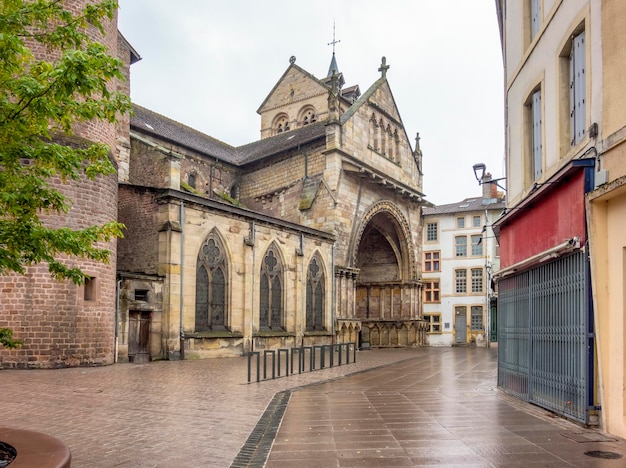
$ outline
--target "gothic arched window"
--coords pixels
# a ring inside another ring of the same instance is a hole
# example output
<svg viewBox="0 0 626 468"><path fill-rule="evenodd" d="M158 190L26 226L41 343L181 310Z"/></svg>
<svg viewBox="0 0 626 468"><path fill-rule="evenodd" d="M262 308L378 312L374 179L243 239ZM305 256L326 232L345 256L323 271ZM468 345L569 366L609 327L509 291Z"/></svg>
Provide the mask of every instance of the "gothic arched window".
<svg viewBox="0 0 626 468"><path fill-rule="evenodd" d="M201 246L197 261L196 278L196 296L195 331L218 330L226 330L227 320L226 314L227 310L227 265L222 244L216 235L211 234Z"/></svg>
<svg viewBox="0 0 626 468"><path fill-rule="evenodd" d="M283 315L283 285L282 268L280 260L274 251L274 247L270 247L265 256L262 263L260 275L260 329L280 330L284 330Z"/></svg>
<svg viewBox="0 0 626 468"><path fill-rule="evenodd" d="M323 272L319 265L320 261L314 257L309 264L307 275L306 290L306 330L324 330L324 318L325 284Z"/></svg>
<svg viewBox="0 0 626 468"><path fill-rule="evenodd" d="M315 110L312 106L307 106L301 111L301 115L299 121L301 121L303 126L317 122L316 121L316 117Z"/></svg>
<svg viewBox="0 0 626 468"><path fill-rule="evenodd" d="M290 129L288 117L286 114L282 113L275 119L274 128L276 129L276 133L281 133L289 131Z"/></svg>

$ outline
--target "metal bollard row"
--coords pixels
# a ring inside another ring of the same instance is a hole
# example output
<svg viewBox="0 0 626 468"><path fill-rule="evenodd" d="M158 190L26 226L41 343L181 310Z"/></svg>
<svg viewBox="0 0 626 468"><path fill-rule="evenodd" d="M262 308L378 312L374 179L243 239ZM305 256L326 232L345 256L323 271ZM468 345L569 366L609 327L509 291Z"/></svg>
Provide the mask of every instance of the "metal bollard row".
<svg viewBox="0 0 626 468"><path fill-rule="evenodd" d="M342 343L284 348L250 352L247 354L248 360L248 384L252 381L253 368L256 372L256 382L261 382L261 366L263 370L263 380L269 380L267 372L271 370L271 380L281 376L281 370L284 366L285 377L297 372L293 361L297 362L297 370L298 374L324 369L328 366L332 368L336 365L342 365L356 362L356 343ZM281 366L282 357L285 363Z"/></svg>

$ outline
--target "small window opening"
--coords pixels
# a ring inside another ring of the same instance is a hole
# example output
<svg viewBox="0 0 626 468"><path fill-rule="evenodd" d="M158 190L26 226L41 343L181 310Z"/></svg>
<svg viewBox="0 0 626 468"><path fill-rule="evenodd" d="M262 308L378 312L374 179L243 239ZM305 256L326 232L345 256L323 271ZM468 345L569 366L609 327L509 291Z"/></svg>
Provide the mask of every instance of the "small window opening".
<svg viewBox="0 0 626 468"><path fill-rule="evenodd" d="M148 295L148 290L146 289L135 289L134 296L136 301L147 301Z"/></svg>
<svg viewBox="0 0 626 468"><path fill-rule="evenodd" d="M84 285L84 301L92 301L96 300L96 277L86 277Z"/></svg>

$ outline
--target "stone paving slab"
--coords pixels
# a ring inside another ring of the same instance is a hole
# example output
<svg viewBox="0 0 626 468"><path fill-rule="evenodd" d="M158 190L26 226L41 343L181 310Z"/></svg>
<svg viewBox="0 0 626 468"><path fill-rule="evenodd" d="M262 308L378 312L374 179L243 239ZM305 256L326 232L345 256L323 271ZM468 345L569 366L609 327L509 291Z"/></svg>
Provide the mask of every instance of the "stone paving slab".
<svg viewBox="0 0 626 468"><path fill-rule="evenodd" d="M276 394L287 389L295 388L407 359L419 355L419 350L392 349L357 352L357 362L257 383L247 383L247 357L190 361L164 361L145 364L120 364L104 367L45 370L0 370L0 426L44 432L63 441L72 451L72 467L226 467L230 466Z"/></svg>
<svg viewBox="0 0 626 468"><path fill-rule="evenodd" d="M453 348L440 352L429 352L401 362L331 382L308 386L292 394L265 465L270 468L322 466L327 467L399 467L404 466L519 467L621 467L626 466L626 441L578 425L539 408L512 398L496 388L496 369L497 351L478 348ZM615 459L590 457L590 451L601 455L620 457Z"/></svg>
<svg viewBox="0 0 626 468"><path fill-rule="evenodd" d="M423 348L360 351L356 363L257 383L247 383L247 358L117 365L105 367L50 370L0 370L0 425L43 432L65 441L72 451L72 467L204 467L263 466L271 467L422 466L566 466L617 467L626 466L625 458L616 460L590 458L584 452L594 450L626 455L626 442L573 424L511 397L495 388L497 350L480 348ZM276 434L268 437L258 425L273 414ZM249 443L256 430L258 434L257 447ZM237 465L236 460L248 460L247 464Z"/></svg>

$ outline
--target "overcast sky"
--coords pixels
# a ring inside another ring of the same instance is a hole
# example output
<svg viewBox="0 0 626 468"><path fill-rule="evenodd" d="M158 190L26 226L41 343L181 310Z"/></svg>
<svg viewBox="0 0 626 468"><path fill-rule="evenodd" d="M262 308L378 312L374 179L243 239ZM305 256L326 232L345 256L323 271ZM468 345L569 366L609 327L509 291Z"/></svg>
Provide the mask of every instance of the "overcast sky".
<svg viewBox="0 0 626 468"><path fill-rule="evenodd" d="M415 134L419 131L424 159L424 190L428 200L436 204L451 203L482 194L471 169L475 162L484 162L495 178L504 176L503 93L502 60L494 0L322 0L314 1L292 0L120 0L119 29L143 59L131 67L131 97L134 102L235 146L258 140L260 133L260 117L256 111L288 66L290 56L295 56L298 65L320 79L326 76L332 55L333 21L336 25L336 59L348 87L357 83L364 93L380 75L381 56L386 56L389 68L387 77L413 148Z"/></svg>

